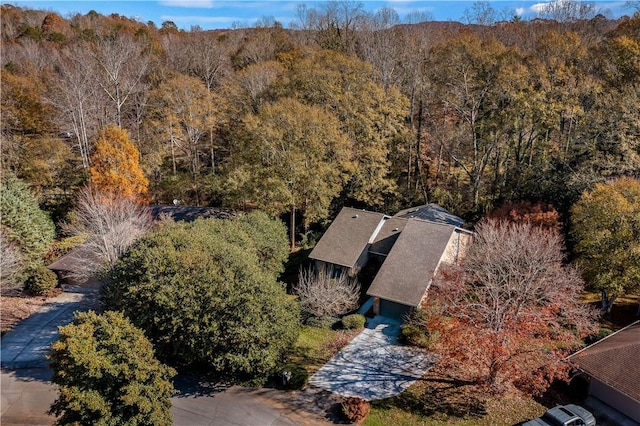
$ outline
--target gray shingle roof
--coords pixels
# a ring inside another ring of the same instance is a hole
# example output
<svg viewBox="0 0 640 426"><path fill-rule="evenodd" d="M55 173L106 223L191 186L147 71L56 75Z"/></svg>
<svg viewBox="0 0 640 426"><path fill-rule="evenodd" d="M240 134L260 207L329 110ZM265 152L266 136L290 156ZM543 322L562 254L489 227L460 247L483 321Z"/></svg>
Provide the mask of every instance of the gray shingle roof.
<svg viewBox="0 0 640 426"><path fill-rule="evenodd" d="M570 357L571 361L575 363L578 367L589 375L601 381L640 402L640 320L636 322L578 352Z"/></svg>
<svg viewBox="0 0 640 426"><path fill-rule="evenodd" d="M179 221L190 222L200 218L211 218L228 219L237 215L233 210L216 207L205 207L183 206L157 205L150 206L151 213L156 220L162 215L168 215L172 217L174 221Z"/></svg>
<svg viewBox="0 0 640 426"><path fill-rule="evenodd" d="M404 229L400 234L366 294L410 306L417 307L429 285L444 252L452 235L456 228L452 226L415 219L411 219L406 222Z"/></svg>
<svg viewBox="0 0 640 426"><path fill-rule="evenodd" d="M88 249L85 246L81 245L74 248L51 264L47 266L51 271L72 272L78 270L78 263L84 259L93 258L94 254Z"/></svg>
<svg viewBox="0 0 640 426"><path fill-rule="evenodd" d="M309 258L347 267L352 268L360 256L367 247L371 238L376 230L378 226L385 216L383 214L345 207L340 212L310 254Z"/></svg>
<svg viewBox="0 0 640 426"><path fill-rule="evenodd" d="M389 255L388 254L396 242L398 237L404 228L408 220L401 218L385 218L384 224L374 240L374 241L369 250L370 253L385 255Z"/></svg>
<svg viewBox="0 0 640 426"><path fill-rule="evenodd" d="M456 216L437 204L428 204L402 210L395 214L394 217L399 217L408 219L411 218L416 218L438 223L442 223L460 227L464 226L464 220L457 216Z"/></svg>

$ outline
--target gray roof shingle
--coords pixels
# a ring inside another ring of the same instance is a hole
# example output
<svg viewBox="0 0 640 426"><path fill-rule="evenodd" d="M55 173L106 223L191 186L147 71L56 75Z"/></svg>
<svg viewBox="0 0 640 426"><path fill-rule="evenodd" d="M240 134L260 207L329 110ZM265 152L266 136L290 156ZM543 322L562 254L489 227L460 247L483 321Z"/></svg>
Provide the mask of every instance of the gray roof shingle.
<svg viewBox="0 0 640 426"><path fill-rule="evenodd" d="M441 258L456 227L448 225L415 219L409 219L405 225L370 287L367 294L414 307L418 306L433 277Z"/></svg>
<svg viewBox="0 0 640 426"><path fill-rule="evenodd" d="M395 218L385 218L385 221L381 229L375 238L373 243L369 249L370 253L385 255L388 255L404 228L408 220L406 219L393 217Z"/></svg>
<svg viewBox="0 0 640 426"><path fill-rule="evenodd" d="M640 321L637 321L625 328L593 344L571 356L571 361L589 375L601 381L640 402Z"/></svg>
<svg viewBox="0 0 640 426"><path fill-rule="evenodd" d="M360 256L367 248L369 242L385 215L378 213L361 210L345 207L340 212L310 254L309 258L351 268L353 267Z"/></svg>
<svg viewBox="0 0 640 426"><path fill-rule="evenodd" d="M427 204L402 210L395 214L394 217L399 217L408 219L411 218L415 218L433 222L447 224L459 227L463 227L465 221L437 204Z"/></svg>

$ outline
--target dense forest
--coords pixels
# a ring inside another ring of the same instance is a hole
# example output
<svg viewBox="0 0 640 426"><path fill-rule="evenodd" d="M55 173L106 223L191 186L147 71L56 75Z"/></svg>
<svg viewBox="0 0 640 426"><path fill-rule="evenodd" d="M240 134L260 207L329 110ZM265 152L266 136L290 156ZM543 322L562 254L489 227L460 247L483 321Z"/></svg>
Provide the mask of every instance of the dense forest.
<svg viewBox="0 0 640 426"><path fill-rule="evenodd" d="M293 213L299 222L298 236L324 222L344 204L391 213L409 205L436 202L472 222L505 202L525 200L552 204L564 217L583 191L620 176L640 177L640 13L614 20L596 14L555 16L551 19L497 21L478 8L467 24L429 21L402 24L393 8L367 14L354 2L333 2L316 9L299 8L300 21L295 28L285 29L280 23L266 18L252 28L206 31L196 28L187 32L166 21L159 27L114 14L106 17L95 12L63 18L52 12L2 5L2 166L26 182L56 219L64 217L77 191L86 182L99 133L110 124L123 128L140 153L139 163L148 181L148 199L151 203L222 206L243 209L257 207L277 215Z"/></svg>

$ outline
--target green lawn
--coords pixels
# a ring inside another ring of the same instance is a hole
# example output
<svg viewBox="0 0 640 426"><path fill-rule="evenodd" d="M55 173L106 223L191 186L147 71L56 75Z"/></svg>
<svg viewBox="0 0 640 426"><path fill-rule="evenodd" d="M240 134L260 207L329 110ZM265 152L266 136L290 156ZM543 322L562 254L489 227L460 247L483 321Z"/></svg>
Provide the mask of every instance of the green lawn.
<svg viewBox="0 0 640 426"><path fill-rule="evenodd" d="M473 386L461 384L447 383L447 379L439 379L435 377L431 377L413 386L399 396L385 400L373 402L370 414L363 425L374 426L392 425L397 426L431 426L452 425L461 426L484 425L512 425L541 415L547 408L530 398L513 396L501 397L491 397L483 395Z"/></svg>
<svg viewBox="0 0 640 426"><path fill-rule="evenodd" d="M291 362L304 366L308 370L309 374L312 374L328 361L340 348L348 343L359 331L350 331L334 330L319 328L308 326L303 326L299 337L295 347L289 358Z"/></svg>

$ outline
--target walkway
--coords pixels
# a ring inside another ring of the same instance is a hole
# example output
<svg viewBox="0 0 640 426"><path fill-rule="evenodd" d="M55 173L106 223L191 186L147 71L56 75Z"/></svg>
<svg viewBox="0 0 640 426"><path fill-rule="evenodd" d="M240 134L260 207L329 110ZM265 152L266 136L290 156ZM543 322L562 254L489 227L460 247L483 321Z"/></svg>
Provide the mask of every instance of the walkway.
<svg viewBox="0 0 640 426"><path fill-rule="evenodd" d="M343 396L353 396L368 400L384 399L401 393L428 371L434 363L433 357L413 347L400 345L397 337L400 332L400 322L379 316L368 320L367 328L357 336L344 348L312 376L309 383Z"/></svg>
<svg viewBox="0 0 640 426"><path fill-rule="evenodd" d="M73 319L74 311L84 311L98 308L97 298L98 286L88 286L86 287L73 287L52 299L40 310L21 322L15 327L2 336L0 352L0 367L16 369L23 368L39 368L48 366L47 354L52 343L59 338L58 326L69 324Z"/></svg>

